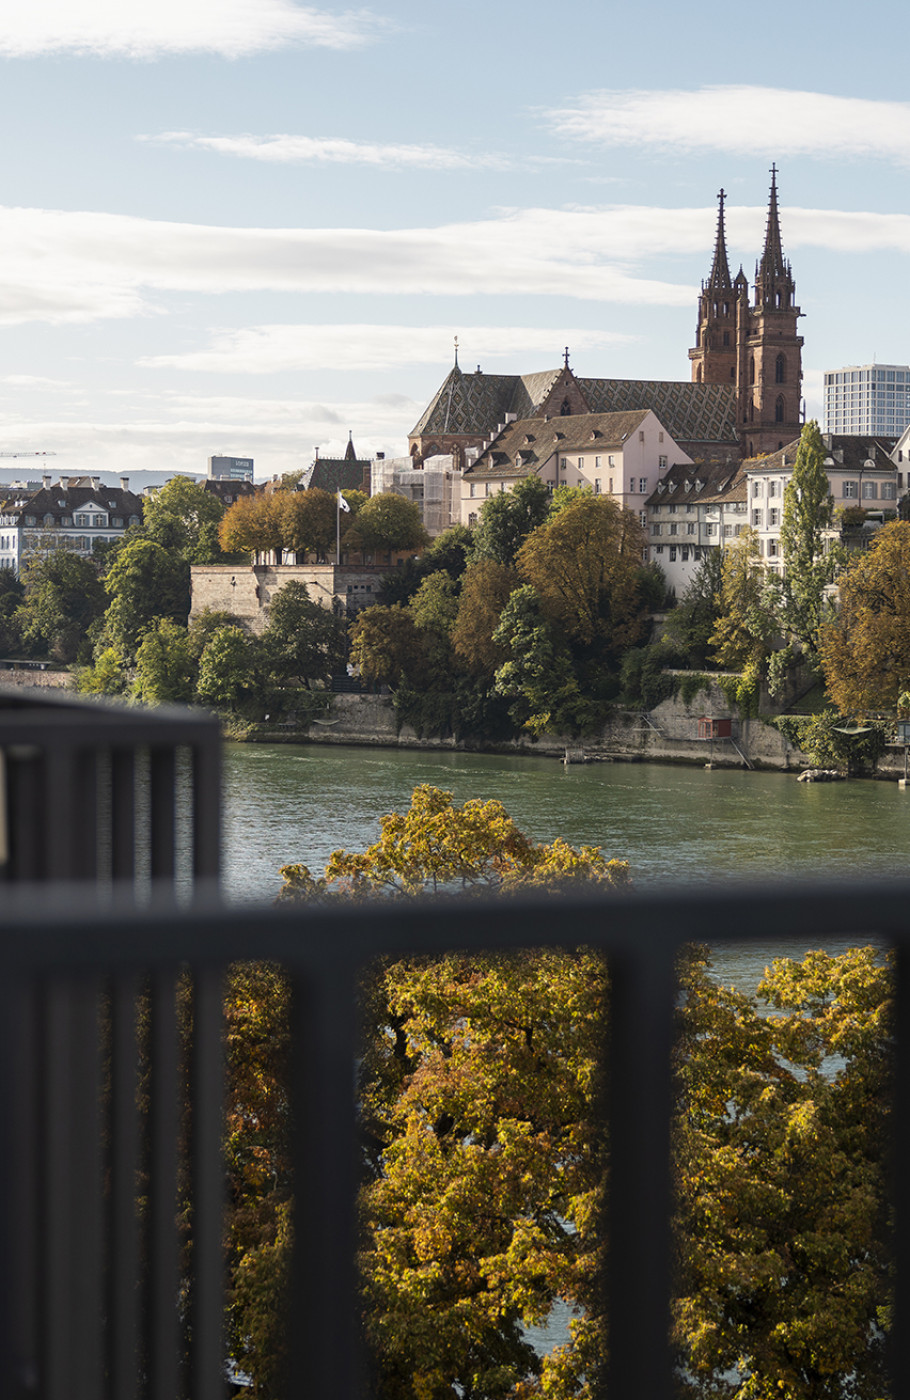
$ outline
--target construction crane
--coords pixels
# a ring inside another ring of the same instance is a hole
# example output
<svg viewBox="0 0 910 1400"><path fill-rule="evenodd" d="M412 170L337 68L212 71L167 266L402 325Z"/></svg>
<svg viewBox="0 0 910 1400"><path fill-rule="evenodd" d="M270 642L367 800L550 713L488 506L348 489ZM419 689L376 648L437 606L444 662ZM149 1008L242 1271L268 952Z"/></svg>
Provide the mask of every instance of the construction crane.
<svg viewBox="0 0 910 1400"><path fill-rule="evenodd" d="M53 451L23 451L21 452L0 452L0 458L38 457L56 456L58 454Z"/></svg>

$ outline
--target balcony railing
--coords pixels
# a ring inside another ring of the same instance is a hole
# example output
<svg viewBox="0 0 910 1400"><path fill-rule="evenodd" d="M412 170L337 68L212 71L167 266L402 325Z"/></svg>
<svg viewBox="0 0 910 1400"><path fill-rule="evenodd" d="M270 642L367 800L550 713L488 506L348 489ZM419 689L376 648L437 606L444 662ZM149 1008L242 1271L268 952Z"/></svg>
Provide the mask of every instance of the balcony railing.
<svg viewBox="0 0 910 1400"><path fill-rule="evenodd" d="M286 968L292 987L292 1098L296 1241L290 1300L292 1359L288 1400L360 1400L367 1392L357 1346L354 1057L357 1053L356 992L362 969L378 957L562 946L601 949L611 968L607 1113L610 1148L609 1267L610 1396L668 1397L673 1389L668 1338L670 1275L669 1129L675 957L683 943L793 937L802 949L834 936L878 937L898 947L895 1145L897 1295L893 1394L910 1397L905 1291L910 1269L906 1180L910 1162L910 1045L907 974L909 882L797 886L540 901L403 903L314 909L226 907L209 891L174 899L176 860L166 858L169 807L152 757L148 784L161 790L148 801L150 866L163 875L165 890L124 894L116 885L8 885L2 911L4 1015L0 1024L0 1258L0 1395L45 1400L223 1400L222 975L237 960L270 960ZM14 742L42 751L41 781L71 814L82 769L69 758L55 778L63 722L45 736L36 716L14 728ZM211 830L204 810L216 791L205 758L191 757L188 770L202 775L194 792L197 868L206 872ZM175 994L179 976L191 983L193 1042L188 1079L182 1076ZM147 1077L142 1077L136 1025L139 984L147 989ZM143 1150L150 1187L137 1213L136 1174ZM189 1204L191 1254L177 1224L178 1199ZM181 747L201 739L178 715L172 722ZM113 716L111 752L128 742L123 718ZM191 1102L192 1141L182 1144L181 1105ZM31 812L21 785L10 809ZM77 716L72 732L84 740L90 720ZM108 820L96 824L99 846L112 831ZM0 725L0 746L10 752L9 732ZM141 750L150 747L149 733L136 730ZM87 791L114 790L114 777Z"/></svg>

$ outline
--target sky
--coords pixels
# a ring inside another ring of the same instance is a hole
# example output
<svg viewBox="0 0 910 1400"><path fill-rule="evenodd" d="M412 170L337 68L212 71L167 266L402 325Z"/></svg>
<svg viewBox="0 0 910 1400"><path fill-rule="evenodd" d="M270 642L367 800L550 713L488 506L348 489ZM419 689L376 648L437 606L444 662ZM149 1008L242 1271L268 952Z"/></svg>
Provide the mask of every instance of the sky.
<svg viewBox="0 0 910 1400"><path fill-rule="evenodd" d="M404 454L409 431L452 365L456 335L462 368L514 374L557 367L567 345L578 375L688 380L698 286L710 268L719 188L726 189L729 262L752 278L763 238L772 160L778 164L782 235L803 313L806 412L820 417L822 372L848 364L910 362L907 297L910 280L910 103L899 99L910 8L892 2L865 14L839 0L767 0L758 10L705 0L695 8L666 0L579 0L566 8L536 0L378 0L362 9L281 0L9 0L0 7L0 101L4 130L0 188L0 452L55 453L52 472L203 471L211 453L254 457L258 480L343 452L351 432L359 456ZM0 468L34 476L38 458L0 458Z"/></svg>

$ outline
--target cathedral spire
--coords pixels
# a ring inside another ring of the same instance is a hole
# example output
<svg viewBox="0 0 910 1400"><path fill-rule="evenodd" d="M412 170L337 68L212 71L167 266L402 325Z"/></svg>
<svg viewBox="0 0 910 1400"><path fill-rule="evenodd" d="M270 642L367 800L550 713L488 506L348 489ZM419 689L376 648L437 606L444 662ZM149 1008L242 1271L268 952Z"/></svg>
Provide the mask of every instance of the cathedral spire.
<svg viewBox="0 0 910 1400"><path fill-rule="evenodd" d="M776 178L777 171L776 165L772 163L771 172L772 178L764 250L760 265L760 276L768 286L778 278L784 278L789 274L783 258L780 230Z"/></svg>
<svg viewBox="0 0 910 1400"><path fill-rule="evenodd" d="M704 290L724 290L732 288L725 241L724 207L725 193L722 187L718 195L719 207L714 257L710 274Z"/></svg>

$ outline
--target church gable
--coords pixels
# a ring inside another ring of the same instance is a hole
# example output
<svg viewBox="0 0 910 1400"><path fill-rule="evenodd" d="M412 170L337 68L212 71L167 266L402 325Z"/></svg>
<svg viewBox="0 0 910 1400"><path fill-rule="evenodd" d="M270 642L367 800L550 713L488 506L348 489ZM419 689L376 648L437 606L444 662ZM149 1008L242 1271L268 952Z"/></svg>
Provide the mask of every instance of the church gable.
<svg viewBox="0 0 910 1400"><path fill-rule="evenodd" d="M555 417L588 414L591 410L589 402L570 368L566 365L558 374L549 391L539 406L538 411L541 416Z"/></svg>

